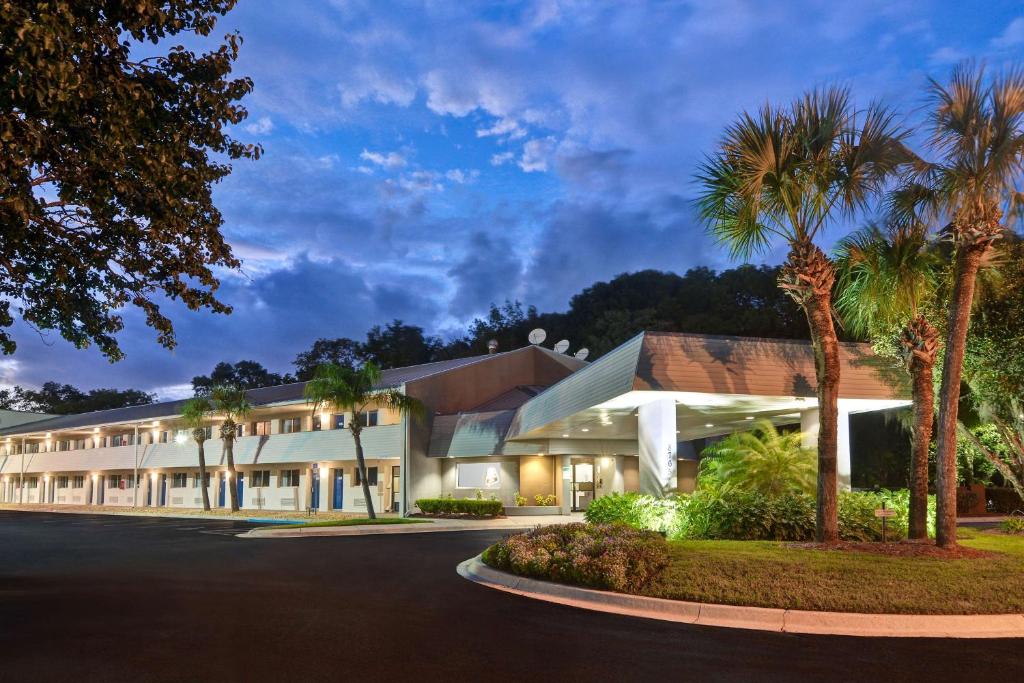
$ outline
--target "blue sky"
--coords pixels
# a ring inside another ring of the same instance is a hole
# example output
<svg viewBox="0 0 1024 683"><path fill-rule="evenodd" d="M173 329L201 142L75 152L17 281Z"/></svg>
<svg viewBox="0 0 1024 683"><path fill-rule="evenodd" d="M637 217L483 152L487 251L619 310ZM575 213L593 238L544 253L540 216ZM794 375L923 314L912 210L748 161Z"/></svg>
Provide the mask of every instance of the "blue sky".
<svg viewBox="0 0 1024 683"><path fill-rule="evenodd" d="M17 355L0 360L0 384L37 384L52 378L85 386L138 387L175 397L190 378L222 360L254 359L277 371L290 370L290 360L319 336L362 338L369 326L398 317L448 337L493 302L515 298L544 310L563 310L572 294L596 280L647 267L681 272L695 265L729 267L728 259L692 218L694 167L738 112L768 101L785 101L812 86L834 83L850 86L859 102L879 99L900 109L910 124L918 120L927 76L943 78L960 58L982 58L995 67L1024 57L1024 11L1019 2L757 1L703 0L673 2L352 2L243 0L217 27L216 36L237 28L245 39L236 72L253 77L256 91L245 101L251 114L235 135L264 145L266 155L257 162L241 162L215 192L226 219L225 233L244 263L243 273L224 275L222 296L236 308L231 317L175 312L180 346L169 353L131 312L122 339L127 359L111 366L92 350L77 351L57 337L17 328Z"/></svg>

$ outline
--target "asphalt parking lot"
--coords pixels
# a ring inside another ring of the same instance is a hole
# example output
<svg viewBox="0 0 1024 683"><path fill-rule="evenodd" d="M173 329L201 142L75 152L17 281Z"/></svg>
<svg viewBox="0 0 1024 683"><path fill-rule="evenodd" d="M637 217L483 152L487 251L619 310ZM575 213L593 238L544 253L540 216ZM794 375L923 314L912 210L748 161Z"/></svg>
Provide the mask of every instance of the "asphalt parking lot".
<svg viewBox="0 0 1024 683"><path fill-rule="evenodd" d="M711 679L716 680L1020 680L1024 675L1024 658L1019 641L876 639L804 636L689 626L584 611L518 597L470 583L455 574L456 563L481 551L501 534L489 531L354 537L248 540L233 537L253 525L242 522L9 512L0 512L0 680L335 681L447 680L530 681Z"/></svg>

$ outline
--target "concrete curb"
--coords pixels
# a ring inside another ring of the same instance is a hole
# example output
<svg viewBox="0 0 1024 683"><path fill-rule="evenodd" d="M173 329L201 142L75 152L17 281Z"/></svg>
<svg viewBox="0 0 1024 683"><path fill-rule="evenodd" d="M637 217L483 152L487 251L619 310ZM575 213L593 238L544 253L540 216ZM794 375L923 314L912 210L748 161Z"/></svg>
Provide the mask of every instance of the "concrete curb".
<svg viewBox="0 0 1024 683"><path fill-rule="evenodd" d="M916 615L825 612L698 603L622 594L559 584L517 576L485 565L479 555L458 564L457 571L462 577L488 587L531 598L589 610L689 624L802 634L859 636L864 637L972 638L1024 638L1024 614L972 615Z"/></svg>
<svg viewBox="0 0 1024 683"><path fill-rule="evenodd" d="M367 525L336 526L332 527L310 527L290 529L254 529L237 535L238 538L255 539L349 536L357 536L451 532L476 531L497 531L502 532L519 531L530 527L514 526L474 525L470 524L462 525L437 524L435 521L421 524Z"/></svg>

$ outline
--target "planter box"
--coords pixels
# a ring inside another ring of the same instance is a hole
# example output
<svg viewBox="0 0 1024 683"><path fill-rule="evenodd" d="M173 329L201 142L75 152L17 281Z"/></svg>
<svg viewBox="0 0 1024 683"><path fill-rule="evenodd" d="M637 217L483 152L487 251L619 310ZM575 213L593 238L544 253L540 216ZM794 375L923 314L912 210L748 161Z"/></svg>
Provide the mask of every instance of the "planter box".
<svg viewBox="0 0 1024 683"><path fill-rule="evenodd" d="M528 516L545 515L552 516L561 514L561 508L558 506L514 506L510 507L506 506L504 512L506 516Z"/></svg>

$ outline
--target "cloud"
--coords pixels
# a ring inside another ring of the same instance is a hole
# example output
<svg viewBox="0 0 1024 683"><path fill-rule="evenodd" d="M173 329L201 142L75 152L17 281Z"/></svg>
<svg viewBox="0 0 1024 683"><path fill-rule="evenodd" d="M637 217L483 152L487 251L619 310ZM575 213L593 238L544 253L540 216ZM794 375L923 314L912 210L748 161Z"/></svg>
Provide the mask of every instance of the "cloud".
<svg viewBox="0 0 1024 683"><path fill-rule="evenodd" d="M515 156L515 153L511 152L494 153L490 158L490 164L493 166L500 166L505 164L514 160Z"/></svg>
<svg viewBox="0 0 1024 683"><path fill-rule="evenodd" d="M478 138L485 137L499 137L512 140L524 137L528 133L514 119L506 118L498 119L492 126L476 129L476 135Z"/></svg>
<svg viewBox="0 0 1024 683"><path fill-rule="evenodd" d="M957 63L968 57L967 54L956 48L945 46L933 51L929 56L929 63L936 66L944 66Z"/></svg>
<svg viewBox="0 0 1024 683"><path fill-rule="evenodd" d="M360 155L360 158L382 167L390 169L404 167L407 163L405 157L396 152L381 153L368 151L364 148Z"/></svg>
<svg viewBox="0 0 1024 683"><path fill-rule="evenodd" d="M258 135L265 135L271 133L274 129L274 124L270 117L262 116L252 123L246 125L245 130L251 134Z"/></svg>
<svg viewBox="0 0 1024 683"><path fill-rule="evenodd" d="M522 155L518 163L519 167L525 172L543 172L548 170L548 166L554 153L556 143L553 137L529 140L524 144Z"/></svg>
<svg viewBox="0 0 1024 683"><path fill-rule="evenodd" d="M517 258L510 242L502 237L479 231L473 233L467 241L466 252L460 261L448 271L456 287L449 312L457 317L468 317L485 312L492 302L497 303L516 297L516 286L521 277L522 264Z"/></svg>
<svg viewBox="0 0 1024 683"><path fill-rule="evenodd" d="M1000 35L992 40L992 46L998 49L1003 49L1019 45L1024 43L1024 16L1015 18L1011 21Z"/></svg>
<svg viewBox="0 0 1024 683"><path fill-rule="evenodd" d="M480 177L480 171L477 169L473 169L465 171L461 169L451 169L445 172L445 178L454 183L459 184L466 184L475 182Z"/></svg>

